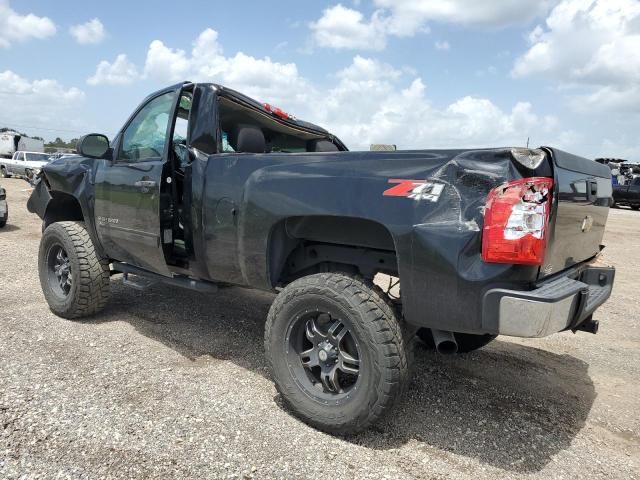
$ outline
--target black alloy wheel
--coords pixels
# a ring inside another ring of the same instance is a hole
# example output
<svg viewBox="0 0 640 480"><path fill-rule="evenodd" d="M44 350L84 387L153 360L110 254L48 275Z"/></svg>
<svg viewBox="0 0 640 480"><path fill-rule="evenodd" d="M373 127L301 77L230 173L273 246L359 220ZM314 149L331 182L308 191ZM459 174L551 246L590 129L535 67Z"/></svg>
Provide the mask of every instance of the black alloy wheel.
<svg viewBox="0 0 640 480"><path fill-rule="evenodd" d="M69 295L72 287L73 278L70 260L68 255L63 246L58 244L54 244L49 249L47 253L48 279L51 289L59 295L65 297Z"/></svg>
<svg viewBox="0 0 640 480"><path fill-rule="evenodd" d="M344 398L348 398L350 392L356 388L360 372L360 353L358 349L358 344L352 333L343 320L333 317L330 313L312 311L303 315L291 324L285 339L285 347L287 354L291 373L296 379L297 383L311 394L321 399L334 401Z"/></svg>

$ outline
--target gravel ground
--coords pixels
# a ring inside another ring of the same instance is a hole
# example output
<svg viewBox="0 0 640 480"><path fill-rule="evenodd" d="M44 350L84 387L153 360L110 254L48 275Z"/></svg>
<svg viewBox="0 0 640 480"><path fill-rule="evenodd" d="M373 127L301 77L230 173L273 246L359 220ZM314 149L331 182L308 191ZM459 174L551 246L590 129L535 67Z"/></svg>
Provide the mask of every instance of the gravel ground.
<svg viewBox="0 0 640 480"><path fill-rule="evenodd" d="M443 357L417 347L414 377L407 399L385 422L356 437L341 439L315 431L289 414L283 406L265 367L261 336L272 295L232 287L212 296L158 285L143 293L122 286L115 276L112 280L113 298L107 309L93 320L70 322L51 315L41 293L36 270L40 220L26 211L27 183L11 178L1 184L8 190L10 222L0 233L1 326L0 333L0 478L326 478L592 478L640 479L640 336L636 274L640 265L640 212L612 210L608 226L606 260L619 268L613 296L597 316L602 321L599 335L562 333L540 341L500 338L484 349L469 355Z"/></svg>

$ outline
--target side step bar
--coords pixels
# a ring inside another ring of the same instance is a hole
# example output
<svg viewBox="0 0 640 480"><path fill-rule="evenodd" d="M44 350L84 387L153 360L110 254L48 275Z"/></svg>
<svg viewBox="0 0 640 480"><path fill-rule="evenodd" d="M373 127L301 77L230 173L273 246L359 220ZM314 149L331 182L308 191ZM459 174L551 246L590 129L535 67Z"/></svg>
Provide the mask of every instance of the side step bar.
<svg viewBox="0 0 640 480"><path fill-rule="evenodd" d="M179 276L167 277L121 262L112 262L112 273L123 273L123 283L128 286L141 290L148 288L154 284L161 282L180 287L205 293L214 293L218 291L218 287L215 283L195 279L185 276ZM138 283L129 279L129 275L134 275L145 279L145 283Z"/></svg>

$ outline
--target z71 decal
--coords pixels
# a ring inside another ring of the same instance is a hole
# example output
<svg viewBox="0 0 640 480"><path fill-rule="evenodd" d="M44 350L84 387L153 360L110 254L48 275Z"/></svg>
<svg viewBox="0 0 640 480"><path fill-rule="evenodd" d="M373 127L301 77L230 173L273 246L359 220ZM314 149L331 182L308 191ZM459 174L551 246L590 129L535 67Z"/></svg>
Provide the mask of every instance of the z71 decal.
<svg viewBox="0 0 640 480"><path fill-rule="evenodd" d="M388 196L405 197L417 200L425 200L433 202L437 202L444 188L444 184L429 182L422 180L389 179L389 183L396 184L396 185L384 191L383 195Z"/></svg>

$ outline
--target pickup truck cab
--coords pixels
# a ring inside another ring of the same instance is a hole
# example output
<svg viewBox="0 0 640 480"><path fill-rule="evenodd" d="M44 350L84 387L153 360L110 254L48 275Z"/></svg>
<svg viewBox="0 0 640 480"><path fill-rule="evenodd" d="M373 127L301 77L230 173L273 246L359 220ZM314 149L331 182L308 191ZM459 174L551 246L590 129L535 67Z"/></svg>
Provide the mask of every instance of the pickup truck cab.
<svg viewBox="0 0 640 480"><path fill-rule="evenodd" d="M640 176L636 176L628 183L624 185L613 185L613 195L614 205L619 206L628 206L635 210L640 210Z"/></svg>
<svg viewBox="0 0 640 480"><path fill-rule="evenodd" d="M143 101L111 142L103 135L93 133L80 139L79 156L44 166L27 207L44 221L38 264L41 286L51 311L67 319L97 314L110 298L110 276L121 272L126 283L157 281L211 293L229 284L277 293L265 327L265 351L278 391L296 414L315 427L334 433L352 433L366 428L390 410L408 383L412 344L417 335L442 353L466 352L485 345L499 335L539 337L565 331L598 331L592 314L611 295L615 269L597 265L612 193L609 167L551 148L529 149L517 148L352 152L332 133L220 85L185 82L156 92Z"/></svg>
<svg viewBox="0 0 640 480"><path fill-rule="evenodd" d="M0 175L4 178L16 175L30 179L39 173L42 167L50 162L49 154L38 152L18 151L13 154L12 159L0 159Z"/></svg>

